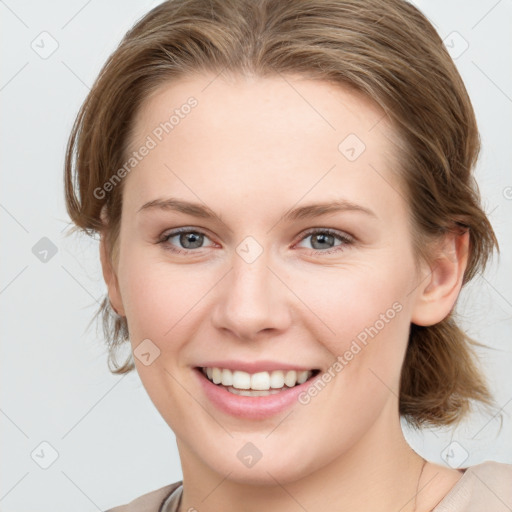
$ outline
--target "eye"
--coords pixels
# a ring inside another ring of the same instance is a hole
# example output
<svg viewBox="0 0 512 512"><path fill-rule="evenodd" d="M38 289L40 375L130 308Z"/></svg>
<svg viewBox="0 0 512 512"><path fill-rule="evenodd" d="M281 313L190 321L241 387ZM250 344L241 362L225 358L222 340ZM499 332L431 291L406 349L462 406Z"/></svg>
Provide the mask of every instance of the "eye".
<svg viewBox="0 0 512 512"><path fill-rule="evenodd" d="M350 245L354 243L353 237L342 232L327 228L313 228L305 233L300 240L302 242L310 238L312 247L311 251L315 254L328 254L336 252L340 252ZM204 243L205 239L209 239L203 231L186 227L173 230L163 235L158 242L163 245L165 249L178 254L186 254L198 249L205 248ZM170 241L176 239L174 243ZM176 247L177 244L182 248Z"/></svg>
<svg viewBox="0 0 512 512"><path fill-rule="evenodd" d="M327 228L313 228L307 232L301 239L302 242L310 238L312 247L313 247L312 252L316 254L322 253L323 254L328 254L342 251L348 246L354 243L354 239L350 236L342 232L340 232ZM340 242L339 244L335 245L336 240Z"/></svg>
<svg viewBox="0 0 512 512"><path fill-rule="evenodd" d="M203 248L204 239L209 239L203 231L190 228L179 228L165 234L162 237L158 242L162 244L166 250L169 250L176 253L185 254L197 249ZM180 245L183 249L178 248L175 244L176 243ZM175 243L171 243L171 239L176 239Z"/></svg>

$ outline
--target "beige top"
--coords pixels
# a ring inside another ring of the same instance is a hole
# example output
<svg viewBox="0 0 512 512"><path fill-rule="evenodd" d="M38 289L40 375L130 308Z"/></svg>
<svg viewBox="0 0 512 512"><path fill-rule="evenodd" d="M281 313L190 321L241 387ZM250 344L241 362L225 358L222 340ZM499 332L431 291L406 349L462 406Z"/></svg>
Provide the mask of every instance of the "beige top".
<svg viewBox="0 0 512 512"><path fill-rule="evenodd" d="M438 505L431 512L510 512L512 508L512 464L505 464L492 461L488 461L465 469L463 475ZM110 509L104 512L179 512L183 487L182 480L141 496L127 504Z"/></svg>

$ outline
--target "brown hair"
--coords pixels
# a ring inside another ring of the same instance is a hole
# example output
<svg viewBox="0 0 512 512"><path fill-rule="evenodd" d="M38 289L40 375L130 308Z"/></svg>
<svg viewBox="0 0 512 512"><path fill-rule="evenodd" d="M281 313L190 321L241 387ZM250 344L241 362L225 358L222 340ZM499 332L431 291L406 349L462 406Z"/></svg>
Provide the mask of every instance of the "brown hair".
<svg viewBox="0 0 512 512"><path fill-rule="evenodd" d="M106 194L97 192L125 162L128 141L134 116L144 99L165 82L184 75L199 72L251 73L262 76L286 73L327 81L358 90L378 103L390 118L403 142L400 174L407 193L412 214L414 248L418 256L428 258L428 241L452 230L469 230L470 249L464 284L483 269L498 244L490 223L480 205L479 192L472 173L479 151L479 136L471 103L461 77L434 28L415 6L401 0L181 0L164 2L149 12L126 35L104 66L77 116L68 144L65 168L65 187L67 210L76 227L90 234L105 232L111 261L115 261L121 216L123 181ZM402 372L399 405L400 414L416 427L425 423L440 425L454 423L468 411L471 399L487 405L493 403L486 384L474 361L473 341L456 325L453 312L440 323L427 327L411 326L409 341ZM107 295L96 315L102 314L104 331L109 348L109 365L112 373L124 373L134 369L131 353L124 363L118 365L115 354L129 336L126 318L114 315ZM102 223L102 207L106 213L109 225Z"/></svg>

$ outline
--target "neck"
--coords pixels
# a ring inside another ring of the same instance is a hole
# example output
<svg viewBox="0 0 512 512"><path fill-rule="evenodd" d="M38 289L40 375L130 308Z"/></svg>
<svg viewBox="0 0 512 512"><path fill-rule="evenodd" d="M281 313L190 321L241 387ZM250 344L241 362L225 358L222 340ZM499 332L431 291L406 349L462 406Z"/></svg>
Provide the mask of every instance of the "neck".
<svg viewBox="0 0 512 512"><path fill-rule="evenodd" d="M236 473L238 466L221 474L205 464L190 447L178 439L178 445L183 471L183 490L181 512L191 510L233 512L243 510L249 512L264 511L295 512L301 508L311 512L332 512L343 510L354 512L364 512L368 510L413 512L415 508L415 496L423 460L410 447L404 438L398 417L390 427L390 417L380 417L369 432L348 450L329 459L329 454L318 454L328 462L317 468L302 468L299 453L298 460L285 463L294 465L307 475L291 481L280 479L278 470L262 465L263 458L258 462L261 478L256 484L238 479ZM237 453L238 446L232 452Z"/></svg>

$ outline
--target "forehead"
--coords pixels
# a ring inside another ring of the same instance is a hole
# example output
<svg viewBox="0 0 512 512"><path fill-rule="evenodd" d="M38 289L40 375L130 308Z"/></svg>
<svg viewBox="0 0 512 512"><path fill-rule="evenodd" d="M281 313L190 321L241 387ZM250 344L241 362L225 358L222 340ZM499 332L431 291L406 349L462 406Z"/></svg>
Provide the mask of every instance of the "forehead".
<svg viewBox="0 0 512 512"><path fill-rule="evenodd" d="M279 142L305 130L321 135L323 131L327 137L335 132L340 136L351 128L358 131L362 139L369 138L366 132L370 132L378 125L391 133L388 121L381 107L371 99L354 89L321 80L314 80L292 75L279 75L264 78L252 75L224 75L192 74L163 84L146 97L134 118L131 143L139 139L168 121L173 126L161 135L187 131L186 123L180 122L190 115L201 122L205 130L197 131L202 127L195 125L193 129L197 133L213 128L222 129L239 128L254 135L253 127L266 128L265 132L274 140L280 135ZM192 108L188 108L187 102L197 104ZM290 118L300 123L289 123Z"/></svg>
<svg viewBox="0 0 512 512"><path fill-rule="evenodd" d="M373 101L361 94L336 84L289 75L266 78L245 76L229 77L210 75L193 75L163 85L144 101L134 120L129 152L136 151L150 140L152 148L128 176L127 193L138 204L163 195L164 189L191 197L190 192L200 192L223 197L230 193L247 199L257 194L282 196L287 193L289 201L296 202L306 194L332 194L337 190L344 192L352 199L362 199L372 193L379 193L383 201L395 195L399 184L396 176L390 171L396 158L395 134L382 109Z"/></svg>

